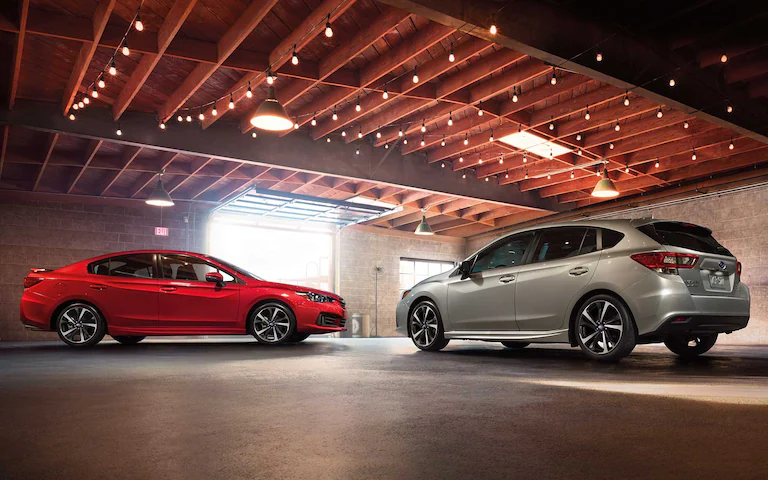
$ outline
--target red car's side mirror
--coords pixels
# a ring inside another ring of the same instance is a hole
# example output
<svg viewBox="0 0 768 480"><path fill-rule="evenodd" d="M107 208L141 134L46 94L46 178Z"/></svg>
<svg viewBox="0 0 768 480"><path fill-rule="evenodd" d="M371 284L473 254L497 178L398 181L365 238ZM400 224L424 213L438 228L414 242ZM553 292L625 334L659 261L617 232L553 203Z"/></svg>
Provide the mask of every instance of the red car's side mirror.
<svg viewBox="0 0 768 480"><path fill-rule="evenodd" d="M224 286L224 280L222 274L218 272L208 272L205 276L206 281L215 283L220 286Z"/></svg>

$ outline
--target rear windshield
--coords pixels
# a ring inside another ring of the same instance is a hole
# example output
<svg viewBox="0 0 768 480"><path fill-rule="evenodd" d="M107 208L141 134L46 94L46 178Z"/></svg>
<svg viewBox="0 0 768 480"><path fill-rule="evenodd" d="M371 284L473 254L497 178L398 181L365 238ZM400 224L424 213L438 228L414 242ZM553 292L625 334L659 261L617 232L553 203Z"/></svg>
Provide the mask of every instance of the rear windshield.
<svg viewBox="0 0 768 480"><path fill-rule="evenodd" d="M692 224L676 222L658 222L638 227L639 230L661 244L671 246L695 250L704 253L732 256L731 252L716 241L712 235L710 230L706 228Z"/></svg>

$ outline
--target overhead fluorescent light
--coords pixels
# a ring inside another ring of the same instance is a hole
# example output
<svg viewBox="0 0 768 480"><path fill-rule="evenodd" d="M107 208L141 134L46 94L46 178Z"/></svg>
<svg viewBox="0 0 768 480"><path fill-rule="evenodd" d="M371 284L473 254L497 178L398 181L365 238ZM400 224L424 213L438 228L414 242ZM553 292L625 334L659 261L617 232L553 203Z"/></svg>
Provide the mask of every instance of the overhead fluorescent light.
<svg viewBox="0 0 768 480"><path fill-rule="evenodd" d="M359 204L368 205L387 208L393 209L399 206L396 204L380 201L375 199L358 196L347 199L346 201Z"/></svg>
<svg viewBox="0 0 768 480"><path fill-rule="evenodd" d="M571 152L571 150L559 144L546 140L545 138L527 131L520 131L500 138L498 140L514 147L534 154L547 159L551 153L554 157Z"/></svg>

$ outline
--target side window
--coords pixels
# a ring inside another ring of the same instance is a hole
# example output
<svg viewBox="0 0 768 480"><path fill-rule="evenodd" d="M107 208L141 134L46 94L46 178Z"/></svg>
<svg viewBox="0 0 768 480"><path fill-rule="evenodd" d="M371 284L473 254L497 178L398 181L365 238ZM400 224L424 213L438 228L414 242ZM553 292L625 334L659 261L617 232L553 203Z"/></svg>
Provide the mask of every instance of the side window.
<svg viewBox="0 0 768 480"><path fill-rule="evenodd" d="M479 253L472 270L472 273L480 272L497 268L511 267L522 264L523 259L533 237L534 232L526 232L511 236L489 247L485 250Z"/></svg>
<svg viewBox="0 0 768 480"><path fill-rule="evenodd" d="M100 275L109 275L109 265L110 259L105 259L93 263L89 265L89 272L93 274Z"/></svg>
<svg viewBox="0 0 768 480"><path fill-rule="evenodd" d="M602 232L602 248L605 249L612 248L618 244L624 237L624 234L613 230L603 229Z"/></svg>
<svg viewBox="0 0 768 480"><path fill-rule="evenodd" d="M547 229L541 231L540 238L533 257L533 262L541 262L565 258L578 255L587 229L583 227L559 227Z"/></svg>
<svg viewBox="0 0 768 480"><path fill-rule="evenodd" d="M587 230L586 234L583 239L579 253L581 255L597 251L597 229L591 228Z"/></svg>
<svg viewBox="0 0 768 480"><path fill-rule="evenodd" d="M163 275L163 278L179 280L205 282L205 275L210 272L217 272L221 273L225 282L234 282L235 278L227 272L212 265L199 258L183 255L160 255L160 262Z"/></svg>
<svg viewBox="0 0 768 480"><path fill-rule="evenodd" d="M111 258L109 261L109 276L143 278L156 278L154 263L152 254L147 253L143 254L125 255Z"/></svg>

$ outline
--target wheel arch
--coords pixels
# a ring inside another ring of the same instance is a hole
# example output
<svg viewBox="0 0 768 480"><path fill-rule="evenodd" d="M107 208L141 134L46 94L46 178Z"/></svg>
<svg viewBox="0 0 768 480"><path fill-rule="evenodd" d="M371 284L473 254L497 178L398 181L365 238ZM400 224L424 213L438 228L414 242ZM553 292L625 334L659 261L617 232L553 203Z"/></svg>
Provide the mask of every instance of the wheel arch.
<svg viewBox="0 0 768 480"><path fill-rule="evenodd" d="M628 304L621 295L609 289L601 288L597 288L584 293L576 302L571 310L569 315L568 336L570 345L574 347L578 346L575 329L577 313L588 299L596 295L602 294L612 296L622 303L629 313L633 326L637 332L637 325L632 311Z"/></svg>
<svg viewBox="0 0 768 480"><path fill-rule="evenodd" d="M438 314L438 318L442 323L442 313L435 299L428 295L422 293L417 297L416 297L409 307L408 312L406 319L406 331L409 336L410 334L410 322L409 320L414 310L421 302L425 301L429 301L434 305L436 310Z"/></svg>
<svg viewBox="0 0 768 480"><path fill-rule="evenodd" d="M109 334L109 325L106 317L100 308L92 302L87 300L77 299L70 299L60 303L54 310L49 320L51 332L57 330L56 324L56 320L61 311L68 306L73 304L80 303L86 304L94 308L98 312L102 319L104 323L105 327L105 334Z"/></svg>

